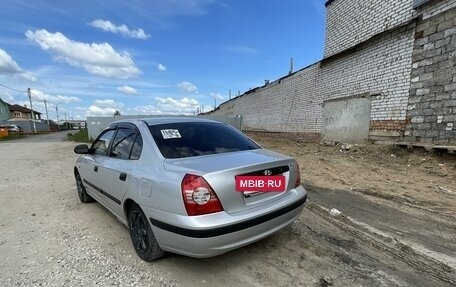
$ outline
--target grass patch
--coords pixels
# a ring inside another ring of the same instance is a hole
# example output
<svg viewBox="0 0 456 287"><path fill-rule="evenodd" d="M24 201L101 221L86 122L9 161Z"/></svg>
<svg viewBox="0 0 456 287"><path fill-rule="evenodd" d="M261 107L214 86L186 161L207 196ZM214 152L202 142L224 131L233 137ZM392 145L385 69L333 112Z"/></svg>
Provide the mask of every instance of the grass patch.
<svg viewBox="0 0 456 287"><path fill-rule="evenodd" d="M90 143L91 141L89 140L88 131L87 129L81 129L74 133L68 133L67 136L68 140L78 142Z"/></svg>
<svg viewBox="0 0 456 287"><path fill-rule="evenodd" d="M0 137L0 141L5 141L19 139L24 137L24 134L18 133L10 133L8 136L4 137Z"/></svg>

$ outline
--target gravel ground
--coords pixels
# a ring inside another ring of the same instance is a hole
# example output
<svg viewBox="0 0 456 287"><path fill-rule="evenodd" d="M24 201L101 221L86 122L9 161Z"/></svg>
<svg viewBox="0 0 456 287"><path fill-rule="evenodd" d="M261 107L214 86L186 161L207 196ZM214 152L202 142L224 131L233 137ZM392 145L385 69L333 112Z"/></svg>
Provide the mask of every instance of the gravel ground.
<svg viewBox="0 0 456 287"><path fill-rule="evenodd" d="M440 204L440 194L436 192L438 206L426 203L421 195L414 195L413 191L424 189L421 185L408 184L406 189L400 188L400 195L392 192L395 186L375 187L373 178L345 177L344 184L337 180L348 172L359 168L368 173L378 165L370 151L361 159L362 149L357 154L341 153L334 147L301 144L257 135L256 139L264 145L298 157L301 164L303 180L309 191L310 198L300 218L288 227L272 236L248 246L211 259L194 259L171 254L156 262L146 263L137 257L131 244L127 229L98 203L82 204L78 200L72 172L75 156L72 151L75 143L63 141L65 132L51 135L36 136L17 141L0 143L0 255L0 286L244 286L452 286L454 282L455 238L454 208L455 196L446 195L447 205ZM436 164L438 172L447 172L445 177L440 174L425 173L425 180L441 180L436 184L445 185L448 190L456 189L452 184L455 174L451 159L447 161L425 156L430 165ZM412 232L421 223L425 229L442 227L435 238L428 234L421 238ZM398 177L395 164L381 164L380 176L388 175L392 179ZM403 216L413 215L415 219L408 228L404 222L399 220L395 230L394 215ZM368 206L392 216L383 218L368 209L360 209L355 206ZM424 255L416 250L415 246L422 246L436 253ZM335 206L343 215L331 217L328 210ZM411 204L405 206L400 199L407 193ZM392 222L389 229L377 222ZM392 182L399 185L405 184L406 179L401 178L401 183ZM437 251L431 243L439 241ZM341 172L333 173L336 168L341 168ZM435 189L430 181L428 189ZM330 179L325 183L324 174ZM401 160L415 159L406 157Z"/></svg>

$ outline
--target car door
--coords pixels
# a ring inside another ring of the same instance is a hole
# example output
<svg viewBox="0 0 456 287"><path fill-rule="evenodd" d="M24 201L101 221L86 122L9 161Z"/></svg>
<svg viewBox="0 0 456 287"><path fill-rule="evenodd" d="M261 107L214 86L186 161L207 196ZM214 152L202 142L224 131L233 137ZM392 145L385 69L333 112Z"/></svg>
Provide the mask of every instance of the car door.
<svg viewBox="0 0 456 287"><path fill-rule="evenodd" d="M99 203L105 204L106 199L103 193L102 186L103 182L100 168L103 164L104 159L108 157L108 152L113 138L116 130L114 129L108 129L102 132L94 142L90 150L90 154L85 155L81 156L78 166L79 172L83 180L84 185L88 191L90 195L96 199Z"/></svg>
<svg viewBox="0 0 456 287"><path fill-rule="evenodd" d="M123 209L121 205L122 200L127 190L129 182L132 178L134 169L137 168L140 152L142 148L142 139L140 134L135 128L126 126L128 127L118 127L115 135L110 147L109 156L103 158L100 162L100 166L99 171L102 182L100 184L104 194L109 199L108 203L111 208L118 216L122 217L123 213Z"/></svg>

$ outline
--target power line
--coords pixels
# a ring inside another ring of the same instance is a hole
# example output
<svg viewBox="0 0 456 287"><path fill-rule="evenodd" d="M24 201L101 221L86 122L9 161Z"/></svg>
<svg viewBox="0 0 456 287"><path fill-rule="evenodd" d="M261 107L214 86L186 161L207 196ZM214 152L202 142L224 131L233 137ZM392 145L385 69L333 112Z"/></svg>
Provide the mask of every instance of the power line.
<svg viewBox="0 0 456 287"><path fill-rule="evenodd" d="M41 99L30 90L30 95L34 97L37 101L46 101Z"/></svg>
<svg viewBox="0 0 456 287"><path fill-rule="evenodd" d="M21 90L10 87L6 85L0 83L0 86L2 86L8 89L15 91L24 93L26 92L25 90Z"/></svg>

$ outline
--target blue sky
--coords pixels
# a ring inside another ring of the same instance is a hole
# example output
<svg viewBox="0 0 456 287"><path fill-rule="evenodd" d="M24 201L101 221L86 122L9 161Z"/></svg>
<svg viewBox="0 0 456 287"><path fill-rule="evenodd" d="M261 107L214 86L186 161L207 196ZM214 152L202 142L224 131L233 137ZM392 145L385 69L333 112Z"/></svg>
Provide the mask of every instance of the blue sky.
<svg viewBox="0 0 456 287"><path fill-rule="evenodd" d="M34 109L44 113L43 100L47 100L50 119L56 119L55 105L59 107L60 119L66 113L68 118L81 119L95 115L112 115L116 109L123 114L192 114L201 106L206 111L213 108L215 98L218 104L227 100L230 88L233 96L263 84L265 80L274 80L288 73L290 57L294 57L295 70L318 61L323 55L325 13L324 0L284 0L280 1L240 0L179 0L113 1L1 0L0 5L0 84L19 90L32 89ZM29 104L25 93L0 86L0 98L10 103Z"/></svg>

